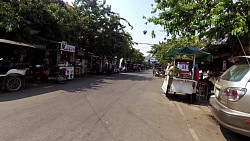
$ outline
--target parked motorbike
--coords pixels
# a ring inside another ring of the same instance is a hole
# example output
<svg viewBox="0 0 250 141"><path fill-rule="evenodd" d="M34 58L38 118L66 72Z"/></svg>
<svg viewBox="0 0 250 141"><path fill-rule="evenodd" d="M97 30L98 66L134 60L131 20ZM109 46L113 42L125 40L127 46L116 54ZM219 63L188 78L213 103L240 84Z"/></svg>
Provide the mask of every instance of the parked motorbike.
<svg viewBox="0 0 250 141"><path fill-rule="evenodd" d="M36 82L40 82L45 80L54 81L60 83L64 83L67 79L66 73L66 69L61 69L58 67L53 67L51 68L39 65L36 65L36 67L34 71L34 78Z"/></svg>

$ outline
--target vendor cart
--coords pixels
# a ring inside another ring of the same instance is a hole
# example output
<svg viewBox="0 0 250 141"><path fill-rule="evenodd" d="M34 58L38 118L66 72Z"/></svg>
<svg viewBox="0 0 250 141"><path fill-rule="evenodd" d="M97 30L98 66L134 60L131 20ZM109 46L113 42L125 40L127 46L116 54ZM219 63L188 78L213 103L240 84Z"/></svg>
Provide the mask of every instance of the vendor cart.
<svg viewBox="0 0 250 141"><path fill-rule="evenodd" d="M197 89L196 91L198 78L199 77L199 73L198 69L195 68L195 64L198 62L204 61L212 59L212 56L208 53L199 50L191 47L182 47L184 48L171 49L166 52L167 57L168 56L172 56L173 60L173 64L177 66L180 74L177 75L172 78L172 84L168 87L169 79L170 79L169 75L166 75L164 81L162 85L162 89L164 93L168 96L171 94L181 94L186 95L190 97L190 101L191 103L194 98L195 100ZM187 69L191 63L192 63L191 70ZM189 61L191 57L192 61ZM184 64L185 60L186 58L186 64L185 62ZM180 60L182 61L178 61L178 59ZM189 72L186 71L189 70ZM184 58L182 57L185 56ZM182 64L184 65L179 65Z"/></svg>
<svg viewBox="0 0 250 141"><path fill-rule="evenodd" d="M68 80L74 78L74 66L73 64L75 60L75 46L73 46L66 43L68 42L63 41L62 42L58 42L58 43L47 46L46 51L46 56L48 63L50 66L51 67L59 67L59 69L64 69L66 70L65 73L67 77Z"/></svg>
<svg viewBox="0 0 250 141"><path fill-rule="evenodd" d="M60 69L66 69L66 73L67 79L73 79L74 77L74 67L73 63L75 60L75 46L69 45L68 46L67 42L62 42L60 47L59 58L60 56L59 60L60 60L58 64L59 67L60 65Z"/></svg>

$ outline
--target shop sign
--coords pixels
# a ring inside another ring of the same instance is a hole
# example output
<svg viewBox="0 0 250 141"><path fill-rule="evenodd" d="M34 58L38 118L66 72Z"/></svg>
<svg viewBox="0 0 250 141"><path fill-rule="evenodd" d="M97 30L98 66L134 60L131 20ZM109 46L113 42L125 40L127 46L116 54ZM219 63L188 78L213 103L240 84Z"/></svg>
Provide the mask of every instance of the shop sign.
<svg viewBox="0 0 250 141"><path fill-rule="evenodd" d="M61 51L74 52L75 52L75 46L70 45L66 44L62 44L61 48L60 49Z"/></svg>

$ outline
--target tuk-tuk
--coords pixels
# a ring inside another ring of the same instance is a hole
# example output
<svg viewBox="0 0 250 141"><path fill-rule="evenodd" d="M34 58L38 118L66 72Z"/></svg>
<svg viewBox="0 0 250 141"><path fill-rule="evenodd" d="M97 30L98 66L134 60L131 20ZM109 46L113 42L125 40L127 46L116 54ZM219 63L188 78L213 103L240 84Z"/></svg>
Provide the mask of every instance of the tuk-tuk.
<svg viewBox="0 0 250 141"><path fill-rule="evenodd" d="M25 77L28 72L31 61L34 61L34 58L32 58L33 50L36 47L32 45L14 41L2 39L0 39L0 88L2 88L7 91L12 92L17 91L25 87Z"/></svg>

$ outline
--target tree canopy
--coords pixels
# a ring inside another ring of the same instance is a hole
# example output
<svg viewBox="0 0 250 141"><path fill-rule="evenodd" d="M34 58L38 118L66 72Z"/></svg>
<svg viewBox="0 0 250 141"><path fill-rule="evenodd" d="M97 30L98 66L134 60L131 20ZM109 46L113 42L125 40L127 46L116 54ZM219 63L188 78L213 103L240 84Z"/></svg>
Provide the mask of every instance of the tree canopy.
<svg viewBox="0 0 250 141"><path fill-rule="evenodd" d="M3 1L0 1L0 17L1 15L0 24L0 29L1 33L0 38L3 38L18 41L35 44L41 40L66 41L70 44L74 45L78 47L82 47L97 55L103 56L104 58L111 59L114 57L129 57L133 44L131 35L125 31L125 26L131 26L129 22L116 13L111 10L111 6L106 4L105 1L93 0L75 0L72 6L60 0L38 0L20 1L7 0ZM127 22L127 25L122 24L121 21Z"/></svg>
<svg viewBox="0 0 250 141"><path fill-rule="evenodd" d="M193 36L198 36L201 40L201 38L216 39L223 38L227 35L238 35L243 36L248 34L250 18L249 7L250 2L246 0L185 0L154 0L157 4L152 13L159 13L158 16L148 18L148 22L152 22L155 24L163 26L165 31L170 35L174 37L179 37L186 36L184 37Z"/></svg>
<svg viewBox="0 0 250 141"><path fill-rule="evenodd" d="M161 47L164 45L157 45L161 48L165 50L171 48L175 48L177 44L180 47L188 44L189 45L199 48L203 48L205 44L206 45L216 41L221 40L226 38L232 42L239 42L237 36L242 41L244 45L249 45L250 39L249 41L250 35L249 31L250 23L250 14L249 9L250 1L246 0L155 0L156 5L152 13L156 16L148 17L146 22L150 22L159 25L163 26L164 30L171 39L164 43L166 47ZM157 53L156 48L158 47L154 46L150 52ZM199 43L203 44L200 46L195 46Z"/></svg>

